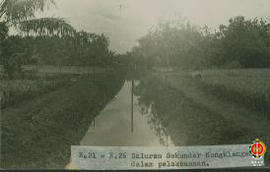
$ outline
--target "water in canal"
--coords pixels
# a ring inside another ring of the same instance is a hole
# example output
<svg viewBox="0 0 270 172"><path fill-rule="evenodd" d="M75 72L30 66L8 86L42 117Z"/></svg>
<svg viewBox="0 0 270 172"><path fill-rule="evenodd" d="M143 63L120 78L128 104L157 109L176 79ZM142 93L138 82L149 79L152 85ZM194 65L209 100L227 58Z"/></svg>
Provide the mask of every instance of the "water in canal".
<svg viewBox="0 0 270 172"><path fill-rule="evenodd" d="M160 130L161 124L153 123L151 113L146 113L147 110L143 110L143 107L138 103L139 97L133 94L134 87L139 83L137 82L126 81L125 83L120 91L114 98L101 112L92 123L84 137L81 141L81 145L88 146L172 146L174 145L169 135L166 134L165 130Z"/></svg>
<svg viewBox="0 0 270 172"><path fill-rule="evenodd" d="M151 106L144 106L143 103L139 103L140 97L135 95L134 92L135 87L140 83L137 82L126 81L122 88L119 92L107 105L100 113L90 125L88 130L83 138L80 143L80 145L85 146L156 146L154 147L163 146L174 146L174 144L170 137L167 133L165 128L161 124L157 117L153 116L153 114L151 110ZM65 169L74 169L73 164L68 164Z"/></svg>

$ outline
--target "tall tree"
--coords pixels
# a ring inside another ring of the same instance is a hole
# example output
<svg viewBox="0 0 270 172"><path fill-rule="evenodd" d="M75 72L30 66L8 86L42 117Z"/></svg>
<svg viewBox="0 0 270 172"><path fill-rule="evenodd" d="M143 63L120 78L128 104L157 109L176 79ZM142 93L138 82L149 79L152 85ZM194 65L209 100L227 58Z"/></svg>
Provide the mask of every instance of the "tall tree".
<svg viewBox="0 0 270 172"><path fill-rule="evenodd" d="M59 18L52 17L44 18L36 18L36 12L44 12L44 10L50 7L55 6L54 0L3 0L0 4L0 22L8 27L12 26L18 29L23 32L30 34L30 32L34 33L43 34L51 34L61 36L65 34L73 34L75 30L74 30L72 26L66 23L63 19Z"/></svg>
<svg viewBox="0 0 270 172"><path fill-rule="evenodd" d="M8 75L12 76L15 71L16 74L16 69L19 70L20 66L20 60L15 60L14 56L13 54L8 56L4 51L9 49L7 41L8 37L8 29L12 27L18 30L24 36L34 36L51 35L49 36L55 35L61 37L68 35L71 36L75 34L75 31L73 27L60 18L51 17L45 18L36 18L36 12L44 12L45 9L50 7L55 6L54 0L2 0L0 3L0 42L2 46L1 51L1 62L4 66L4 68ZM15 63L17 63L17 68L11 67ZM4 47L3 44L7 44Z"/></svg>
<svg viewBox="0 0 270 172"><path fill-rule="evenodd" d="M264 20L255 18L250 20L246 20L243 16L239 16L229 20L229 26L221 25L219 33L222 43L222 47L223 53L222 63L225 63L233 61L237 61L241 66L246 68L261 67L270 67L270 23L268 23Z"/></svg>

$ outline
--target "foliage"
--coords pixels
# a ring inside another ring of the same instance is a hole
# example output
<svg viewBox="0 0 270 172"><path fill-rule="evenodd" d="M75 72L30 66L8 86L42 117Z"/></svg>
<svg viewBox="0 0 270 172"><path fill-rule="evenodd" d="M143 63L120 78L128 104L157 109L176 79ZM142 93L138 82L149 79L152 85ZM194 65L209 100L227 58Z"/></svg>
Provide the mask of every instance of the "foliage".
<svg viewBox="0 0 270 172"><path fill-rule="evenodd" d="M237 17L230 20L228 26L220 25L220 31L218 32L222 45L223 52L222 55L221 63L224 63L232 61L238 61L240 65L246 68L255 67L269 67L270 63L270 23L268 23L262 19L258 19L256 18L251 20L247 20L243 17Z"/></svg>
<svg viewBox="0 0 270 172"><path fill-rule="evenodd" d="M26 34L24 36L37 36L48 35L50 36L55 35L61 37L68 35L72 35L75 31L72 26L66 23L63 19L57 18L34 18L37 11L44 12L45 8L55 4L53 0L3 0L0 4L0 39L1 51L0 49L1 57L1 62L4 66L5 72L9 78L13 78L19 73L21 73L21 66L22 61L21 56L17 54L17 52L12 53L12 45L9 40L5 41L5 39L8 39L8 28L13 27L17 29L21 32Z"/></svg>
<svg viewBox="0 0 270 172"><path fill-rule="evenodd" d="M8 33L8 28L5 22L0 22L0 41L5 39L7 37Z"/></svg>
<svg viewBox="0 0 270 172"><path fill-rule="evenodd" d="M22 31L28 34L33 33L30 35L36 35L41 36L45 35L46 36L51 36L56 35L59 37L70 35L72 35L71 36L75 34L75 31L73 27L67 23L63 19L59 18L43 18L39 19L36 19L28 20L21 22L19 27L21 31Z"/></svg>
<svg viewBox="0 0 270 172"><path fill-rule="evenodd" d="M13 68L18 67L21 65L46 65L69 66L105 66L112 65L114 61L116 61L114 53L109 50L109 42L108 38L103 35L98 35L93 33L89 33L83 31L79 32L75 32L75 36L71 37L67 36L66 37L50 36L43 36L33 37L11 36L5 40L2 49L5 52L6 56L1 57L2 61L1 62L4 66L6 71L11 70L10 76L13 75L17 75L16 73L20 73L23 71L19 70L15 73L14 70ZM16 61L19 66L15 65Z"/></svg>
<svg viewBox="0 0 270 172"><path fill-rule="evenodd" d="M40 18L36 18L35 15L37 11L43 12L48 7L55 4L53 0L4 0L0 5L0 19L4 21L0 23L1 27L0 31L1 45L0 53L2 54L0 64L4 65L6 75L10 78L15 78L22 74L21 65L26 64L60 65L89 65L93 66L97 65L102 66L111 64L115 59L114 53L109 50L109 39L103 34L99 35L82 31L77 32L74 28L63 19L54 17ZM20 32L20 36L8 36L8 27L16 27Z"/></svg>
<svg viewBox="0 0 270 172"><path fill-rule="evenodd" d="M18 23L20 21L35 17L36 10L37 11L41 11L43 12L46 6L48 6L55 3L54 2L53 0L3 0L0 4L0 17L5 19L3 20L14 23Z"/></svg>
<svg viewBox="0 0 270 172"><path fill-rule="evenodd" d="M196 57L198 47L201 40L202 40L202 36L196 27L190 25L189 23L185 24L181 24L167 23L167 22L159 25L157 29L151 32L144 37L139 40L139 46L133 49L134 56L139 57L149 66L155 65L158 66L179 66L184 67L188 66L197 65L197 55Z"/></svg>
<svg viewBox="0 0 270 172"><path fill-rule="evenodd" d="M201 27L191 25L189 22L178 23L168 22L162 23L152 30L138 41L138 46L134 47L130 55L132 61L150 67L155 66L178 67L184 69L196 69L220 67L227 68L261 68L270 66L270 23L268 23L262 19L253 19L247 20L243 17L237 17L230 19L228 26L220 25L219 30L213 33L207 26Z"/></svg>
<svg viewBox="0 0 270 172"><path fill-rule="evenodd" d="M30 61L32 59L28 58L31 57L32 52L31 45L31 40L30 38L24 40L20 38L22 37L16 36L11 36L4 40L3 39L1 50L2 50L4 55L2 56L1 57L1 63L3 64L4 70L9 77L12 78L19 76L22 73L21 64L24 64Z"/></svg>
<svg viewBox="0 0 270 172"><path fill-rule="evenodd" d="M33 35L37 34L40 36L41 34L52 35L62 36L64 35L71 34L75 31L72 26L67 23L63 19L54 17L40 18L36 18L36 12L40 11L44 13L45 7L49 8L50 6L55 4L53 0L3 0L0 5L0 20L5 23L9 27L13 26L28 35L30 34L30 31Z"/></svg>
<svg viewBox="0 0 270 172"><path fill-rule="evenodd" d="M107 65L111 63L112 61L112 52L109 51L109 39L104 35L103 34L99 35L91 33L88 33L84 31L81 31L76 33L74 38L71 43L70 48L74 49L73 50L73 57L78 56L77 59L71 59L71 64L84 65Z"/></svg>

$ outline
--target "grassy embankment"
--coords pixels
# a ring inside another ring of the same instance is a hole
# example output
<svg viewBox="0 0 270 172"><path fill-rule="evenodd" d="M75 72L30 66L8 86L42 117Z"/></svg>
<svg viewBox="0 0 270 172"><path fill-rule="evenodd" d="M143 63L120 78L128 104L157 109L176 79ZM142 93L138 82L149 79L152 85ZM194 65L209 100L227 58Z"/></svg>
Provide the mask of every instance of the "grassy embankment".
<svg viewBox="0 0 270 172"><path fill-rule="evenodd" d="M204 90L208 91L210 93L214 94L220 98L237 103L240 105L245 107L254 111L260 112L266 117L270 119L270 69L246 69L244 70L221 70L215 71L211 70L202 72L203 80L199 84L203 85Z"/></svg>
<svg viewBox="0 0 270 172"><path fill-rule="evenodd" d="M68 84L60 89L42 95L29 100L24 101L19 104L5 108L2 112L2 139L1 168L8 169L62 169L70 162L70 145L79 145L81 140L88 128L91 122L119 90L122 86L124 81L121 73L112 73L107 75L97 75L94 83L91 76L86 76L81 78L72 84Z"/></svg>
<svg viewBox="0 0 270 172"><path fill-rule="evenodd" d="M213 92L209 92L205 89L205 85L202 86L201 82L211 82L209 78L205 79L205 75L203 80L194 79L190 75L181 73L170 73L163 76L159 73L158 75L152 76L143 82L146 82L142 88L137 90L141 100L145 104L152 105L153 118L158 118L161 123L176 145L202 145L225 144L246 144L258 137L262 139L266 144L270 144L269 123L269 119L266 118L264 112L243 106L238 101L233 101L229 98L221 97ZM247 79L243 75L242 80L235 80L235 82L242 82ZM268 166L269 164L269 155L266 156ZM258 81L263 79L256 77ZM254 122L259 124L254 126ZM222 90L217 91L222 93ZM155 119L151 121L156 121Z"/></svg>

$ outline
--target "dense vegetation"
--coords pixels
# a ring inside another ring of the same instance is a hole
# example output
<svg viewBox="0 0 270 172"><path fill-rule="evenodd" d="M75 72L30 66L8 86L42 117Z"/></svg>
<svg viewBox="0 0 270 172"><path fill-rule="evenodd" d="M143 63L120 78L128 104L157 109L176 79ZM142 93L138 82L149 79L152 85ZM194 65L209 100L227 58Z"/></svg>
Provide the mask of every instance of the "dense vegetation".
<svg viewBox="0 0 270 172"><path fill-rule="evenodd" d="M133 50L127 56L133 56L130 60L139 64L143 64L149 67L157 66L170 67L177 67L185 69L198 69L222 67L223 68L261 68L270 67L270 23L268 23L262 19L254 19L246 20L244 17L241 16L230 19L228 25L222 25L213 33L207 26L203 27L194 26L189 23L169 22L162 23L152 30L145 36L138 41L139 45L133 48Z"/></svg>
<svg viewBox="0 0 270 172"><path fill-rule="evenodd" d="M97 65L102 66L107 65L112 63L113 59L113 54L108 48L109 45L108 38L103 35L89 34L85 32L76 33L76 37L58 38L60 37L54 36L31 37L11 36L3 41L2 48L3 56L1 56L1 60L6 68L6 70L11 77L11 71L14 75L14 71L21 72L18 69L18 65L30 65L28 64L37 65L48 65L63 66L61 65L69 66L73 65L78 66L86 66L84 65L90 66Z"/></svg>
<svg viewBox="0 0 270 172"><path fill-rule="evenodd" d="M105 66L112 65L115 58L115 54L109 50L109 39L103 34L99 35L92 33L88 33L84 31L77 31L63 19L59 18L35 18L35 12L44 10L45 6L54 4L53 0L24 0L23 2L17 1L19 0L13 1L4 0L0 5L0 65L3 65L6 76L11 79L21 77L22 71L22 65L30 64L64 66L62 65L89 66ZM10 27L18 30L17 35L8 35Z"/></svg>

